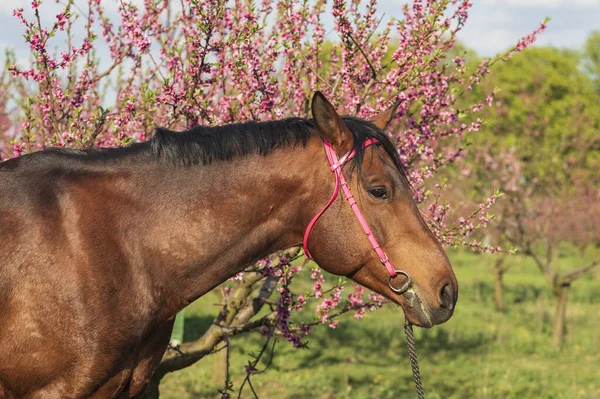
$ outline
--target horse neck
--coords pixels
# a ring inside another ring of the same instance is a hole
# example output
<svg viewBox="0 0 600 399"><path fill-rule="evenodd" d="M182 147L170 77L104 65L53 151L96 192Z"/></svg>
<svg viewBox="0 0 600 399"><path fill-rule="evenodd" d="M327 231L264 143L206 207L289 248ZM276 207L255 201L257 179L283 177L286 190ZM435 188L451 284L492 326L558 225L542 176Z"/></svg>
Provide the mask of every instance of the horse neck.
<svg viewBox="0 0 600 399"><path fill-rule="evenodd" d="M179 167L156 167L144 183L149 201L139 231L139 244L144 255L144 265L154 283L153 292L159 292L163 300L158 300L162 313L169 317L194 300L242 270L253 261L269 254L301 243L304 230L311 216L326 199L334 184L317 184L318 180L330 177L319 138L312 138L306 147L284 148L266 156L250 156L204 166L183 168Z"/></svg>

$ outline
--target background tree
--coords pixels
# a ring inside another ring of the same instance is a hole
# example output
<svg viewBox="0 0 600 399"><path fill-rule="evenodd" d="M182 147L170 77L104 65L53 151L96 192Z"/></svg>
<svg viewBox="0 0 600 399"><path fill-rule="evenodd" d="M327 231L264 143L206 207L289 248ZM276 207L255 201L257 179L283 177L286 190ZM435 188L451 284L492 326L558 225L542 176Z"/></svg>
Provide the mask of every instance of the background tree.
<svg viewBox="0 0 600 399"><path fill-rule="evenodd" d="M600 97L600 30L592 31L587 39L584 47L583 56L584 68L591 76L594 81L596 91Z"/></svg>
<svg viewBox="0 0 600 399"><path fill-rule="evenodd" d="M486 123L481 128L487 134L472 137L474 150L468 159L473 167L467 175L472 191L488 190L492 187L500 187L506 195L498 205L502 208L497 213L500 219L494 226L495 235L506 240L533 259L557 298L557 303L552 344L559 347L562 343L567 298L571 282L597 268L600 255L595 247L591 246L590 263L566 271L558 265L562 247L558 244L568 242L585 247L598 240L598 229L594 224L598 217L597 212L600 159L600 106L590 78L579 69L580 58L578 53L551 48L532 48L503 65L499 65L479 90L496 88L495 107L485 108ZM496 271L498 289L504 268L498 264Z"/></svg>

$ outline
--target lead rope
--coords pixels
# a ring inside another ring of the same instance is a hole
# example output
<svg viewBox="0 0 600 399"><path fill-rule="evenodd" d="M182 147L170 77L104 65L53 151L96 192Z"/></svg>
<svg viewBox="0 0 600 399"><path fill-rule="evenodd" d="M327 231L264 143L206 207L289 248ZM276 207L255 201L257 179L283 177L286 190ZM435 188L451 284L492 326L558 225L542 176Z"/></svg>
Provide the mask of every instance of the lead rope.
<svg viewBox="0 0 600 399"><path fill-rule="evenodd" d="M419 368L414 338L414 334L412 326L407 320L404 326L404 330L407 340L407 344L410 361L414 380L417 392L418 399L424 399L425 397L422 383Z"/></svg>

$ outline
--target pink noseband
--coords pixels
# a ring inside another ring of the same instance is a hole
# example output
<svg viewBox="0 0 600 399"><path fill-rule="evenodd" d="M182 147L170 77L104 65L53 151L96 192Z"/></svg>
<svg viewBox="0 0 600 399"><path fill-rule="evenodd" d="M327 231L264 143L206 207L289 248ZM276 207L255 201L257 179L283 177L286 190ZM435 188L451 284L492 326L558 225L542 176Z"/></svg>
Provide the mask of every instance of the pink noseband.
<svg viewBox="0 0 600 399"><path fill-rule="evenodd" d="M380 261L386 268L389 274L388 281L389 287L395 292L401 294L407 291L412 282L410 276L404 271L395 269L389 260L388 256L378 243L367 223L355 200L343 174L342 168L348 161L354 157L355 153L354 149L339 158L331 144L324 140L325 151L329 162L331 171L335 174L336 181L334 191L330 199L323 209L316 214L307 226L304 236L303 245L305 254L309 259L313 260L308 248L308 241L311 231L318 220L334 201L338 195L340 185L345 197L349 204ZM391 279L399 274L405 275L406 279L401 288L398 289L392 286ZM362 146L364 148L379 142L373 138L365 141Z"/></svg>

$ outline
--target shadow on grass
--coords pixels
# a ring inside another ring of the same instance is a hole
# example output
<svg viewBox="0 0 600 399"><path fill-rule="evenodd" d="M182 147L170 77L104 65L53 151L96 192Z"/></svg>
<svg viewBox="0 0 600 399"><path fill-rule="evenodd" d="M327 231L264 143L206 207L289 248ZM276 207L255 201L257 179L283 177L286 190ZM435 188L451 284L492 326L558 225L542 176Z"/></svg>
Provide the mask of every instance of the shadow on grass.
<svg viewBox="0 0 600 399"><path fill-rule="evenodd" d="M397 363L399 354L406 354L406 341L402 328L383 328L353 323L339 326L336 330L329 330L322 333L311 335L309 345L311 355L303 360L299 367L309 367L316 362L320 364L335 364L341 362L340 354L353 361L363 364L384 365L393 365ZM462 355L466 353L479 351L481 346L488 344L492 338L483 334L462 335L453 339L446 330L438 328L434 330L422 330L416 340L417 349L419 356L428 357L442 351L450 355ZM338 348L339 354L331 349ZM385 345L386 351L381 350Z"/></svg>
<svg viewBox="0 0 600 399"><path fill-rule="evenodd" d="M451 338L450 333L444 329L438 328L434 330L423 329L420 337L416 341L416 345L419 351L427 355L431 355L439 352L444 351L450 354L462 354L472 352L479 352L479 348L493 341L495 337L481 333L466 335L461 335L455 338Z"/></svg>
<svg viewBox="0 0 600 399"><path fill-rule="evenodd" d="M552 292L548 287L528 284L510 284L504 283L504 297L507 302L516 304L525 302L536 301L539 297L543 296L550 299L554 296ZM489 303L493 303L493 300L495 292L494 283L489 281L477 281L472 284L472 290L478 292L477 299L478 302Z"/></svg>
<svg viewBox="0 0 600 399"><path fill-rule="evenodd" d="M201 337L213 323L214 317L209 315L203 316L195 316L188 316L185 318L184 333L183 341L188 342L193 341Z"/></svg>

